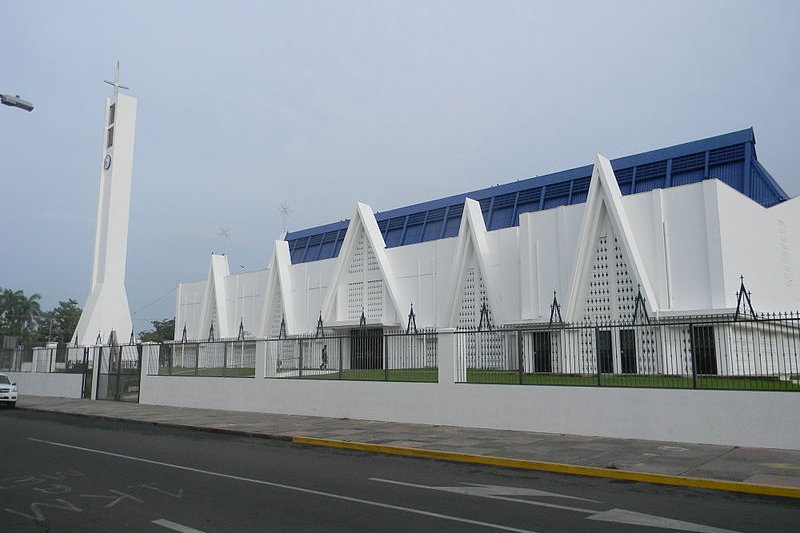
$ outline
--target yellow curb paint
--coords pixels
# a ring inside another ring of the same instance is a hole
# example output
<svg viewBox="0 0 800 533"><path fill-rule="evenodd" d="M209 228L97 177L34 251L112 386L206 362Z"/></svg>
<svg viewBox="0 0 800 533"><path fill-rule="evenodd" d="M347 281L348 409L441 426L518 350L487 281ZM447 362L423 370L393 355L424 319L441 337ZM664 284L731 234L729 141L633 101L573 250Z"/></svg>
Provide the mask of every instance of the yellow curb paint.
<svg viewBox="0 0 800 533"><path fill-rule="evenodd" d="M800 470L800 466L792 464L782 463L762 463L762 465L770 468L777 469L781 469Z"/></svg>
<svg viewBox="0 0 800 533"><path fill-rule="evenodd" d="M292 437L292 443L372 452L377 453L451 461L568 474L629 480L649 483L765 495L800 499L800 488L787 487L740 482L659 474L547 462L476 455L436 450L432 450L327 439L300 436Z"/></svg>

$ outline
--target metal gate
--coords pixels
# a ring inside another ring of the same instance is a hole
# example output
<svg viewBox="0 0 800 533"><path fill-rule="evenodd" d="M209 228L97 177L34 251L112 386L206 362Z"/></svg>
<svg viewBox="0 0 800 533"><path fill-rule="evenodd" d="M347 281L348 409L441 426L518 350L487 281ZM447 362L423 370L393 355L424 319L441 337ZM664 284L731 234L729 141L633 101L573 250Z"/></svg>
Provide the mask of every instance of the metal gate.
<svg viewBox="0 0 800 533"><path fill-rule="evenodd" d="M108 400L138 403L141 374L142 346L138 345L104 346L100 348L97 390L97 400Z"/></svg>
<svg viewBox="0 0 800 533"><path fill-rule="evenodd" d="M351 340L350 355L351 361L349 366L353 369L384 369L384 338L382 329L370 329L360 328L351 330L350 340Z"/></svg>
<svg viewBox="0 0 800 533"><path fill-rule="evenodd" d="M75 367L82 366L82 377L81 398L87 399L91 399L94 362L94 357L93 348L87 347L83 347L83 354L81 362L74 365ZM97 349L101 349L99 346Z"/></svg>

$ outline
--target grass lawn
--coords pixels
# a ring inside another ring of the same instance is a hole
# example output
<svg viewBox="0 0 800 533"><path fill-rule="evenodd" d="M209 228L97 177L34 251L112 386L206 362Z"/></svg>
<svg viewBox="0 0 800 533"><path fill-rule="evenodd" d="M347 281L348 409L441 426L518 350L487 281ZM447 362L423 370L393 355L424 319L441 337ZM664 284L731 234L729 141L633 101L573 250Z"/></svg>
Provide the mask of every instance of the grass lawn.
<svg viewBox="0 0 800 533"><path fill-rule="evenodd" d="M382 381L405 382L438 382L438 369L427 369L395 369L386 371L382 369L347 369L340 372L333 372L325 374L306 374L300 377L300 379L314 379L337 380L362 381Z"/></svg>
<svg viewBox="0 0 800 533"><path fill-rule="evenodd" d="M712 376L697 376L697 389L780 391L800 391L800 384L768 378ZM603 374L600 378L600 386L617 387L662 388L693 388L692 377L661 375L617 375ZM543 373L524 373L522 377L522 384L531 385L598 386L598 375L586 375ZM467 369L467 383L498 384L520 384L520 374L513 371L492 371Z"/></svg>
<svg viewBox="0 0 800 533"><path fill-rule="evenodd" d="M160 367L158 375L186 376L209 377L255 377L255 367L245 368L227 368L219 367L207 368L181 367Z"/></svg>
<svg viewBox="0 0 800 533"><path fill-rule="evenodd" d="M321 373L316 369L306 369L301 377L296 374L288 375L281 379L304 379L327 380L412 382L438 382L438 369L421 368L417 369L350 369ZM696 388L710 390L796 391L800 391L800 383L763 377L698 376ZM600 378L600 386L610 387L657 388L690 389L694 387L692 377L663 375L621 375L603 374ZM523 373L521 385L598 386L598 376L585 374L533 373ZM255 377L255 368L222 368L164 367L159 369L159 375L211 377ZM520 374L513 371L467 369L467 383L486 384L520 384Z"/></svg>

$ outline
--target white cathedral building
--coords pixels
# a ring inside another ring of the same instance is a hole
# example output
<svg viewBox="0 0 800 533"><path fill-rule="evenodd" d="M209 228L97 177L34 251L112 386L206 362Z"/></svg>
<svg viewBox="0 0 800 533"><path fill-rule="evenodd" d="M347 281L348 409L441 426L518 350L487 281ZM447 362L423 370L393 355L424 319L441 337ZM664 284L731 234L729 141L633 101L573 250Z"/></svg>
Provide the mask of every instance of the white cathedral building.
<svg viewBox="0 0 800 533"><path fill-rule="evenodd" d="M591 165L378 213L369 206L357 202L349 220L289 233L275 242L267 270L232 275L225 255L212 255L207 279L178 285L175 338L193 340L278 337L315 333L319 325L345 333L356 328L404 330L412 307L418 328L477 328L484 317L495 326L548 324L554 299L559 303L564 324L630 321L638 302L652 320L735 313L742 276L758 312L800 310L800 203L787 195L757 160L753 129L749 129L613 160L598 155Z"/></svg>

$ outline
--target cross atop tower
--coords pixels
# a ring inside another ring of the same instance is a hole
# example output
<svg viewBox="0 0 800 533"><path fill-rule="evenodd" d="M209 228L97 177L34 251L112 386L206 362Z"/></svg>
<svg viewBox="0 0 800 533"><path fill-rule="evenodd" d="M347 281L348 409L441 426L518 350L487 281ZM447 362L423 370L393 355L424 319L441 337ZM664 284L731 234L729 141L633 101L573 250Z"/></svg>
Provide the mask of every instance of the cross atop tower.
<svg viewBox="0 0 800 533"><path fill-rule="evenodd" d="M113 83L112 81L104 80L105 83L112 85L115 89L114 96L116 97L119 93L119 89L130 89L129 87L120 84L119 69L120 64L117 61L115 71L115 77Z"/></svg>
<svg viewBox="0 0 800 533"><path fill-rule="evenodd" d="M283 201L280 206L279 211L282 217L282 232L286 233L287 227L287 221L291 211L289 204Z"/></svg>

